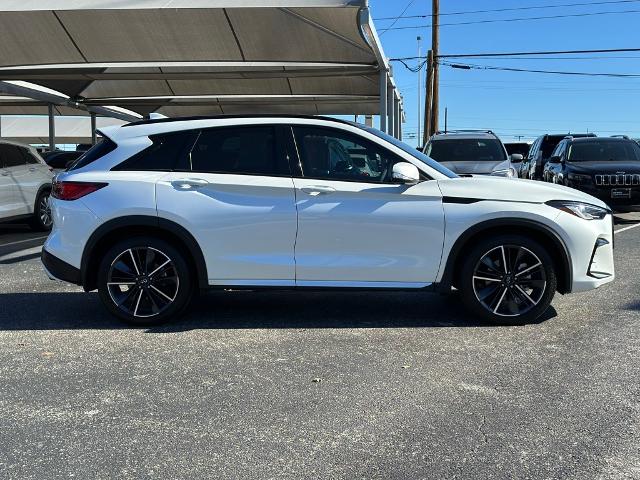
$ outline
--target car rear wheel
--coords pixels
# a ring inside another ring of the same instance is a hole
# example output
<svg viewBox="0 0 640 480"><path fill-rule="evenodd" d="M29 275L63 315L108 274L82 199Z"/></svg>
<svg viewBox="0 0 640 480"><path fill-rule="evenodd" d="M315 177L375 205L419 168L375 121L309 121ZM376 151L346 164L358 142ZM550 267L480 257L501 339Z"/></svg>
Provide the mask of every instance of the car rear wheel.
<svg viewBox="0 0 640 480"><path fill-rule="evenodd" d="M39 231L48 231L52 229L53 219L50 204L50 191L46 190L39 193L35 203L34 214L30 222L33 229Z"/></svg>
<svg viewBox="0 0 640 480"><path fill-rule="evenodd" d="M470 311L488 322L500 324L525 324L536 320L547 310L555 294L557 283L557 279L553 262L546 250L536 242L524 236L510 235L482 240L473 249L465 260L462 270L462 278L460 282L460 288L463 300Z"/></svg>
<svg viewBox="0 0 640 480"><path fill-rule="evenodd" d="M111 313L127 322L137 325L150 325L159 324L183 314L189 306L193 294L188 265L183 254L170 244L162 240L150 237L137 237L119 243L109 250L102 260L98 275L98 289L101 300Z"/></svg>

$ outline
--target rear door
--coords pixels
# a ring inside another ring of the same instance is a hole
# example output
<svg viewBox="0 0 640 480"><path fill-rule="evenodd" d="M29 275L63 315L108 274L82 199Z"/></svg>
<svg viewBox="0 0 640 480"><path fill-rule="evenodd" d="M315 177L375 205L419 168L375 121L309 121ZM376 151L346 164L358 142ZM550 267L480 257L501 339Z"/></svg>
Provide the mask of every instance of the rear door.
<svg viewBox="0 0 640 480"><path fill-rule="evenodd" d="M5 159L6 155L5 144L0 144L0 219L10 217L16 214L15 211L15 184L11 176L10 170L7 167Z"/></svg>
<svg viewBox="0 0 640 480"><path fill-rule="evenodd" d="M297 225L294 190L287 156L281 147L279 126L270 125L207 128L195 133L185 154L180 154L181 162L157 184L157 207L159 216L180 223L195 237L202 249L206 260L210 285L266 285L293 286L295 282L294 247Z"/></svg>
<svg viewBox="0 0 640 480"><path fill-rule="evenodd" d="M0 208L4 218L28 213L28 209L25 208L25 202L18 190L18 184L23 181L26 174L26 165L24 159L15 145L9 144L0 144L0 158L2 162L2 169L0 173L0 197L2 201Z"/></svg>
<svg viewBox="0 0 640 480"><path fill-rule="evenodd" d="M391 180L391 170L394 164L405 160L377 144L356 134L333 128L293 126L295 149L299 154L299 172L294 172L298 217L298 233L296 243L296 277L298 286L419 288L435 281L441 259L444 231L444 218L441 192L435 180L426 180L414 186L394 184Z"/></svg>
<svg viewBox="0 0 640 480"><path fill-rule="evenodd" d="M26 147L17 147L25 162L24 173L17 185L19 199L22 201L21 209L27 209L27 213L33 213L36 199L40 187L51 182L53 175L48 166L35 157Z"/></svg>

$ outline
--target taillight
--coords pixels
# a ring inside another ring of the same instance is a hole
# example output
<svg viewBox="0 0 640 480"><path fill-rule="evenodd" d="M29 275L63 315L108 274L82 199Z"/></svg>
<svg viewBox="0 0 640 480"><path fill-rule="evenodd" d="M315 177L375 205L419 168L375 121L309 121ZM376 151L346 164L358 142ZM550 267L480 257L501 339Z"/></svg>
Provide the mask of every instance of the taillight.
<svg viewBox="0 0 640 480"><path fill-rule="evenodd" d="M54 181L52 188L52 197L57 199L69 201L79 199L108 185L107 183L85 182Z"/></svg>

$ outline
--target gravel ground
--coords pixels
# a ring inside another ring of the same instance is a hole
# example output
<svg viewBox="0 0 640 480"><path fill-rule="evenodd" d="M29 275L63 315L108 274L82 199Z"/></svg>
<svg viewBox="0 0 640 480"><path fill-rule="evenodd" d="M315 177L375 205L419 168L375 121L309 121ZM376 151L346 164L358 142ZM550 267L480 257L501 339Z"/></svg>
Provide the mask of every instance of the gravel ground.
<svg viewBox="0 0 640 480"><path fill-rule="evenodd" d="M542 322L522 327L488 327L477 322L460 308L458 298L419 293L209 293L200 299L186 319L161 328L129 329L107 315L94 294L47 280L32 242L0 247L0 478L165 479L222 478L237 479L302 478L361 479L479 478L640 479L640 231L639 227L616 235L617 282L597 291L557 298ZM16 228L0 230L0 243L6 244L34 236ZM632 225L626 216L616 228Z"/></svg>

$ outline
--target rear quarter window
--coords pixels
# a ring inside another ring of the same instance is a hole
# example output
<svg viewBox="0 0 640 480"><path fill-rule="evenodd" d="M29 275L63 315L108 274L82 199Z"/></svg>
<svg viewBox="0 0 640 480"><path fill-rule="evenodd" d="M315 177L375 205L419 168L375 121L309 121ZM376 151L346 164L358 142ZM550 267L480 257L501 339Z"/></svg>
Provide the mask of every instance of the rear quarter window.
<svg viewBox="0 0 640 480"><path fill-rule="evenodd" d="M80 169L92 163L116 149L117 145L111 140L107 138L103 138L103 139L87 151L70 166L68 170L70 171Z"/></svg>
<svg viewBox="0 0 640 480"><path fill-rule="evenodd" d="M133 156L116 166L111 170L120 171L162 171L185 170L189 164L188 157L198 135L198 131L190 131L152 136L150 138L153 144L141 152Z"/></svg>

